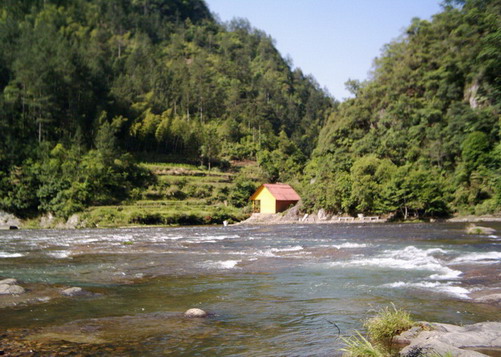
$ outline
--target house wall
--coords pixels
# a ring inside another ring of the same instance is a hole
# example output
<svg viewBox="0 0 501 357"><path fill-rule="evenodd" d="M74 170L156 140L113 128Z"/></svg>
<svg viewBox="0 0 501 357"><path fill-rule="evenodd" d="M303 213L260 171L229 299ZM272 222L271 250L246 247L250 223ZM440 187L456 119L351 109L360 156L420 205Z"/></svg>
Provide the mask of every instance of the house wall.
<svg viewBox="0 0 501 357"><path fill-rule="evenodd" d="M260 200L260 213L276 213L276 201L274 197L269 191L268 189L264 188L256 195L255 200Z"/></svg>
<svg viewBox="0 0 501 357"><path fill-rule="evenodd" d="M276 212L282 212L289 208L292 205L294 205L298 202L296 201L276 201Z"/></svg>

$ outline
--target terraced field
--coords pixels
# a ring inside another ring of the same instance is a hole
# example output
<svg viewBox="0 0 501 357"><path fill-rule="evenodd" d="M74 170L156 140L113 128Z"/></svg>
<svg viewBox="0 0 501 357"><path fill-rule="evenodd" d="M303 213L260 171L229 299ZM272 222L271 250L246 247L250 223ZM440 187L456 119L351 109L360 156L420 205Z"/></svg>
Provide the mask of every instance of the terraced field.
<svg viewBox="0 0 501 357"><path fill-rule="evenodd" d="M222 224L226 219L229 223L245 219L248 215L248 209L235 206L233 200L239 167L225 173L215 168L210 171L187 164L163 163L143 163L143 165L152 171L157 176L157 183L143 192L137 193L134 201L128 202L115 206L98 206L89 208L82 216L86 226L95 227L113 227L137 225L181 225ZM257 187L260 182L254 178L252 182Z"/></svg>

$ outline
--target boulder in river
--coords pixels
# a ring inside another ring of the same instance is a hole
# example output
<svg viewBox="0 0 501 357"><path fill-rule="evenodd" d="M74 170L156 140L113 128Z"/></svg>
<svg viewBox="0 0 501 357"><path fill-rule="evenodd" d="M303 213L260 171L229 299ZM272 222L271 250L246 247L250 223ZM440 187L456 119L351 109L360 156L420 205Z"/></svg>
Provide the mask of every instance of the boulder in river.
<svg viewBox="0 0 501 357"><path fill-rule="evenodd" d="M15 285L19 284L18 283L16 279L11 278L7 278L7 279L0 280L0 284Z"/></svg>
<svg viewBox="0 0 501 357"><path fill-rule="evenodd" d="M437 323L429 324L419 331L413 331L412 336L406 336L409 340L410 344L400 351L400 356L435 355L439 356L444 355L449 355L466 357L483 356L489 355L489 351L498 351L501 347L501 322L484 322L471 325L459 326L447 324L441 324Z"/></svg>
<svg viewBox="0 0 501 357"><path fill-rule="evenodd" d="M488 227L479 226L473 225L471 225L467 227L467 232L468 234L479 235L489 235L495 233L496 230L492 228Z"/></svg>
<svg viewBox="0 0 501 357"><path fill-rule="evenodd" d="M194 318L204 318L208 316L208 313L205 311L201 309L197 308L189 308L184 314L185 317Z"/></svg>
<svg viewBox="0 0 501 357"><path fill-rule="evenodd" d="M0 295L16 295L25 293L25 289L21 286L17 285L18 283L16 279L8 278L10 279L4 279L0 281Z"/></svg>
<svg viewBox="0 0 501 357"><path fill-rule="evenodd" d="M79 287L73 287L62 290L61 293L63 295L72 297L77 296L86 296L91 295L91 293L86 291Z"/></svg>

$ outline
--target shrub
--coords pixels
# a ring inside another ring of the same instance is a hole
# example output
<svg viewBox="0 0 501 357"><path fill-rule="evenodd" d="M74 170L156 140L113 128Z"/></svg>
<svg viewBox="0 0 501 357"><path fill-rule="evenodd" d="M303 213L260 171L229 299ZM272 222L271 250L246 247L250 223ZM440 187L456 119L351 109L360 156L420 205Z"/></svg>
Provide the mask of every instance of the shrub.
<svg viewBox="0 0 501 357"><path fill-rule="evenodd" d="M185 189L186 192L188 196L198 198L206 198L211 196L213 191L213 186L206 184L202 184L204 185L188 185Z"/></svg>
<svg viewBox="0 0 501 357"><path fill-rule="evenodd" d="M394 356L391 349L393 337L412 327L414 323L410 317L408 312L397 309L392 303L392 309L386 307L378 312L377 315L366 320L364 324L368 334L369 340L364 337L357 331L355 336L347 338L341 338L346 345L345 348L340 350L344 352L344 356L355 357L379 357Z"/></svg>
<svg viewBox="0 0 501 357"><path fill-rule="evenodd" d="M185 177L181 177L181 178L173 180L172 184L178 186L181 190L187 185L188 181Z"/></svg>
<svg viewBox="0 0 501 357"><path fill-rule="evenodd" d="M395 336L412 327L414 323L408 312L398 309L392 304L392 308L386 307L379 311L377 315L365 321L364 326L367 330L369 338L375 343L381 345L386 348L391 352L392 341Z"/></svg>
<svg viewBox="0 0 501 357"><path fill-rule="evenodd" d="M137 187L135 188L133 188L130 192L130 196L131 200L140 200L142 197L142 192L143 190Z"/></svg>
<svg viewBox="0 0 501 357"><path fill-rule="evenodd" d="M163 223L163 219L161 215L157 213L135 212L134 212L130 215L129 222L130 223L152 225L162 224Z"/></svg>
<svg viewBox="0 0 501 357"><path fill-rule="evenodd" d="M256 184L252 181L238 178L236 181L236 183L230 195L231 204L237 207L243 207L249 204L249 197L253 194L256 189Z"/></svg>
<svg viewBox="0 0 501 357"><path fill-rule="evenodd" d="M198 216L194 214L182 213L175 213L177 214L172 214L164 218L164 224L175 225L197 225L204 224L204 222L203 218Z"/></svg>
<svg viewBox="0 0 501 357"><path fill-rule="evenodd" d="M184 200L186 197L186 193L182 191L183 190L179 187L175 185L171 185L166 191L166 197L173 199L182 200Z"/></svg>
<svg viewBox="0 0 501 357"><path fill-rule="evenodd" d="M195 193L195 197L200 198L206 198L211 196L213 191L213 186L205 184L206 185L202 185L196 188Z"/></svg>

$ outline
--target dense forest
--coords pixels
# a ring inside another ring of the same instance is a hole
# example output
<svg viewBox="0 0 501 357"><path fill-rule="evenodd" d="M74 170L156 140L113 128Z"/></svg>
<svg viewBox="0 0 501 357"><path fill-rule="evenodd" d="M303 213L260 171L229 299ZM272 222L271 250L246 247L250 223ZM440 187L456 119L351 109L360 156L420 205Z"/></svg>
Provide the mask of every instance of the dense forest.
<svg viewBox="0 0 501 357"><path fill-rule="evenodd" d="M339 104L311 78L278 53L271 37L240 19L225 24L217 20L202 0L7 0L0 2L0 209L25 217L49 213L65 218L90 206L116 204L133 198L156 183L157 177L138 161L170 161L195 163L208 170L217 165L221 171L228 168L230 160L256 160L263 180L290 182L303 196L302 209L309 212L321 208L336 213L394 213L403 218L422 216L446 216L456 212L482 214L501 211L500 77L501 61L501 3L497 0L445 1L442 11L430 21L415 19L398 39L388 44L376 60L371 78L363 82L352 80L345 83L355 97ZM254 185L241 181L241 205Z"/></svg>
<svg viewBox="0 0 501 357"><path fill-rule="evenodd" d="M365 82L348 81L347 85L356 97L342 103L330 116L320 135L318 144L305 170L303 195L307 209L323 207L332 212L360 212L381 213L394 212L405 218L412 216L444 216L456 212L464 214L487 214L501 211L501 146L500 142L501 68L501 2L496 0L471 0L467 1L449 1L444 3L442 12L434 16L431 22L415 18L400 38L386 45L380 56L375 62L371 78Z"/></svg>
<svg viewBox="0 0 501 357"><path fill-rule="evenodd" d="M313 149L324 120L335 106L333 99L310 77L305 75L279 54L269 36L251 27L247 20L235 20L228 24L217 22L202 0L39 0L23 1L8 0L0 2L0 209L26 216L49 212L66 217L89 206L116 203L128 198L135 189L148 186L156 180L151 173L136 164L134 159L155 157L199 163L209 168L214 165L227 166L230 159L257 160L270 167L269 181L299 175Z"/></svg>

